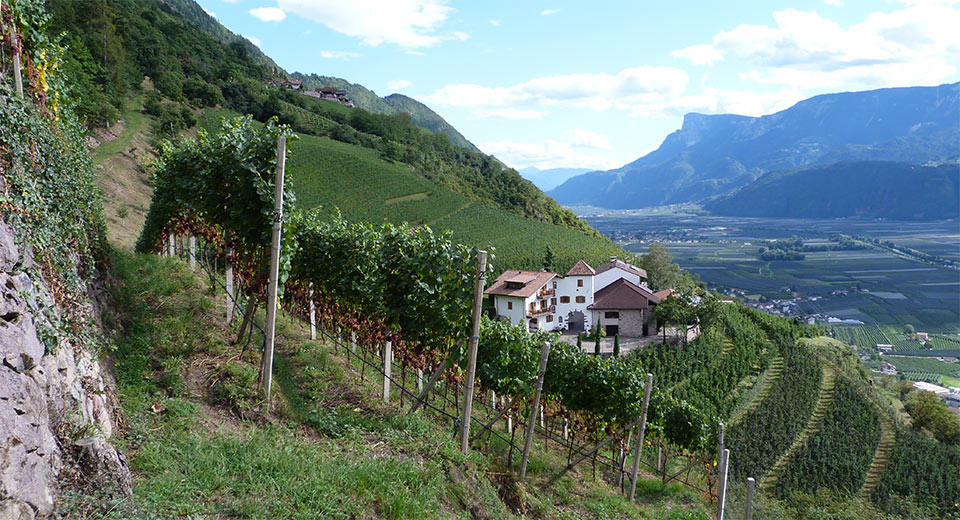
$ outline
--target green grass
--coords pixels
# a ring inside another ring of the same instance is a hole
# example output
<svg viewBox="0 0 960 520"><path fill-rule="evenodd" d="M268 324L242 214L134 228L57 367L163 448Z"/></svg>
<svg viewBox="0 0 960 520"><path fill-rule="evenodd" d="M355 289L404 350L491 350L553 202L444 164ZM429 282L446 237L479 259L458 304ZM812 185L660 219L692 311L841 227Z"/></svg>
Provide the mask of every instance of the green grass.
<svg viewBox="0 0 960 520"><path fill-rule="evenodd" d="M107 158L122 152L130 147L133 137L147 120L147 116L140 111L142 106L142 94L138 94L127 100L125 109L121 114L121 118L124 122L124 126L123 130L118 138L102 144L91 151L91 156L94 164L98 164Z"/></svg>

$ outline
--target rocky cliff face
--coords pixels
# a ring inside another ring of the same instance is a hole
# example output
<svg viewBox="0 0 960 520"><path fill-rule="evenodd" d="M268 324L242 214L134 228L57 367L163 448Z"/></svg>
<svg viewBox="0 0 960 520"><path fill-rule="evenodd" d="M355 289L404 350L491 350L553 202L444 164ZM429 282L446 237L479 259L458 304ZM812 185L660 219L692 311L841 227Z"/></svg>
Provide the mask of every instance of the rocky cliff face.
<svg viewBox="0 0 960 520"><path fill-rule="evenodd" d="M26 274L35 271L32 251L18 246L15 229L0 220L0 520L46 518L54 513L61 482L69 475L73 485L94 486L129 495L131 491L131 477L122 455L106 442L114 433L116 420L111 403L115 401L108 379L108 371L103 369L92 346L62 341L49 353L38 336L38 327L46 318L38 310L49 307L58 312L52 292L42 279ZM100 306L94 284L90 283L87 291L91 296L91 313L98 319Z"/></svg>

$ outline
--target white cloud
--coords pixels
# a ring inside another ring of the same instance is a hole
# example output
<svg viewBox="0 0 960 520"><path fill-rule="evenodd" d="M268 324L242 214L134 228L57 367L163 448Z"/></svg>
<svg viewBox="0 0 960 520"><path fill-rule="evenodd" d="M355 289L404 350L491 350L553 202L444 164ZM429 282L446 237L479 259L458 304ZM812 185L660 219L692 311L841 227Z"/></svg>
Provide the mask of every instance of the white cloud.
<svg viewBox="0 0 960 520"><path fill-rule="evenodd" d="M204 8L202 8L205 13L214 18L217 18L216 13L215 13Z"/></svg>
<svg viewBox="0 0 960 520"><path fill-rule="evenodd" d="M612 148L608 138L604 135L591 130L579 129L571 129L564 132L564 136L569 144L575 147L608 150Z"/></svg>
<svg viewBox="0 0 960 520"><path fill-rule="evenodd" d="M247 35L242 36L251 42L258 47L261 47L262 41L258 38L253 36Z"/></svg>
<svg viewBox="0 0 960 520"><path fill-rule="evenodd" d="M960 53L960 10L952 5L958 2L904 0L908 7L890 12L875 12L867 15L861 23L844 26L817 13L790 9L773 12L774 26L743 24L731 30L718 33L709 44L696 45L670 53L696 64L708 64L723 58L737 58L753 68L744 77L763 83L784 85L804 89L838 87L868 88L937 83L955 74L957 69L946 60Z"/></svg>
<svg viewBox="0 0 960 520"><path fill-rule="evenodd" d="M412 82L405 80L391 80L387 82L387 86L389 90L395 91L403 89L412 85Z"/></svg>
<svg viewBox="0 0 960 520"><path fill-rule="evenodd" d="M345 51L340 51L320 50L320 57L326 59L334 59L349 60L361 57L361 54L353 52Z"/></svg>
<svg viewBox="0 0 960 520"><path fill-rule="evenodd" d="M682 70L671 67L660 67L640 66L621 70L617 74L599 73L579 73L535 78L525 82L505 87L492 87L473 84L457 84L445 86L428 96L424 96L422 100L440 105L487 108L528 106L551 106L560 105L584 107L602 110L627 103L653 102L682 94L688 82L687 74Z"/></svg>
<svg viewBox="0 0 960 520"><path fill-rule="evenodd" d="M539 112L541 111L512 108L499 108L495 109L478 109L474 111L474 115L481 119L508 120L537 120L542 119L545 115L549 114L549 111Z"/></svg>
<svg viewBox="0 0 960 520"><path fill-rule="evenodd" d="M691 46L678 50L674 50L669 53L671 56L688 60L693 65L699 66L704 65L709 65L716 61L722 60L723 56L726 51L719 50L708 44L700 44Z"/></svg>
<svg viewBox="0 0 960 520"><path fill-rule="evenodd" d="M463 33L444 34L437 32L454 11L444 0L277 0L281 9L322 24L339 33L360 39L367 45L393 44L409 49L432 47L446 40L462 40L469 36Z"/></svg>
<svg viewBox="0 0 960 520"><path fill-rule="evenodd" d="M269 22L279 22L285 19L287 13L283 10L275 7L260 7L249 10L249 14L262 21Z"/></svg>
<svg viewBox="0 0 960 520"><path fill-rule="evenodd" d="M486 153L494 155L512 167L519 168L534 166L540 169L567 167L587 168L599 170L613 169L621 164L608 158L588 154L578 150L570 144L559 140L548 140L542 144L501 141L483 143L479 145L480 149Z"/></svg>
<svg viewBox="0 0 960 520"><path fill-rule="evenodd" d="M559 10L553 9L546 9L548 10L543 10L539 13L543 16L547 16L555 14L559 12Z"/></svg>
<svg viewBox="0 0 960 520"><path fill-rule="evenodd" d="M492 19L487 21L492 25L496 26L500 26L501 25L501 21L496 19Z"/></svg>

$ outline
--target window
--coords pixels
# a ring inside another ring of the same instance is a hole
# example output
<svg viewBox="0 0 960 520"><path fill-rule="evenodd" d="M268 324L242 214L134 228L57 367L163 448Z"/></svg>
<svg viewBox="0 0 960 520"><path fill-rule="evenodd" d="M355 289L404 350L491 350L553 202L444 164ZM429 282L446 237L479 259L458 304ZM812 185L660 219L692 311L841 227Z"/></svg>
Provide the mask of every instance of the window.
<svg viewBox="0 0 960 520"><path fill-rule="evenodd" d="M577 282L577 286L579 287L583 287L583 281L582 279L578 279Z"/></svg>
<svg viewBox="0 0 960 520"><path fill-rule="evenodd" d="M563 323L563 318L562 316L558 316L558 323L561 324Z"/></svg>
<svg viewBox="0 0 960 520"><path fill-rule="evenodd" d="M547 302L546 300L542 300L540 303L540 309L543 310L547 308Z"/></svg>
<svg viewBox="0 0 960 520"><path fill-rule="evenodd" d="M577 296L576 299L576 303L585 303L585 296Z"/></svg>
<svg viewBox="0 0 960 520"><path fill-rule="evenodd" d="M557 281L553 281L552 284L552 286L555 290L557 287Z"/></svg>
<svg viewBox="0 0 960 520"><path fill-rule="evenodd" d="M513 303L512 301L508 301L507 304L507 308L508 310L512 310L513 308Z"/></svg>
<svg viewBox="0 0 960 520"><path fill-rule="evenodd" d="M557 299L555 298L551 298L550 302L551 306L555 306L557 302Z"/></svg>
<svg viewBox="0 0 960 520"><path fill-rule="evenodd" d="M535 302L531 302L529 305L529 307L531 311L535 311L536 309L536 304Z"/></svg>
<svg viewBox="0 0 960 520"><path fill-rule="evenodd" d="M550 323L551 322L553 321L553 315L547 315L546 318L546 322Z"/></svg>
<svg viewBox="0 0 960 520"><path fill-rule="evenodd" d="M560 299L560 303L561 303L565 304L570 303L570 297L568 296L561 296Z"/></svg>
<svg viewBox="0 0 960 520"><path fill-rule="evenodd" d="M606 311L604 317L608 319L619 319L619 312L615 311L608 311L607 313Z"/></svg>

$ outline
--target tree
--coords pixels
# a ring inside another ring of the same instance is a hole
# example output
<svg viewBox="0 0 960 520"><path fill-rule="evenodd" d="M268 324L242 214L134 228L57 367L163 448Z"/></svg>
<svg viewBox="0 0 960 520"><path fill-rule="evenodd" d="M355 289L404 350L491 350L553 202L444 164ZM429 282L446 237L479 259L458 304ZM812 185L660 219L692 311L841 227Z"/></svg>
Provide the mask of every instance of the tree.
<svg viewBox="0 0 960 520"><path fill-rule="evenodd" d="M578 333L577 338L577 342L576 347L577 345L578 349L582 350L582 333Z"/></svg>
<svg viewBox="0 0 960 520"><path fill-rule="evenodd" d="M553 271L556 261L556 257L554 252L548 244L543 260L543 269L547 271Z"/></svg>
<svg viewBox="0 0 960 520"><path fill-rule="evenodd" d="M913 426L918 429L925 429L930 431L936 439L949 444L960 444L960 418L953 414L944 402L934 392L924 391L912 393L904 405L913 420Z"/></svg>
<svg viewBox="0 0 960 520"><path fill-rule="evenodd" d="M614 340L613 353L614 357L619 357L620 355L620 351L619 334L615 334Z"/></svg>
<svg viewBox="0 0 960 520"><path fill-rule="evenodd" d="M906 324L904 327L904 331L907 336L910 337L914 335L916 331L915 330L914 326L911 324Z"/></svg>
<svg viewBox="0 0 960 520"><path fill-rule="evenodd" d="M592 336L595 342L595 355L599 355L601 350L601 343L605 336L605 332L602 327L599 317L592 334Z"/></svg>
<svg viewBox="0 0 960 520"><path fill-rule="evenodd" d="M648 279L648 285L655 290L660 290L676 288L682 275L682 271L678 265L672 261L672 257L667 251L666 247L661 244L652 244L649 248L647 253L640 258L640 265L647 271Z"/></svg>

